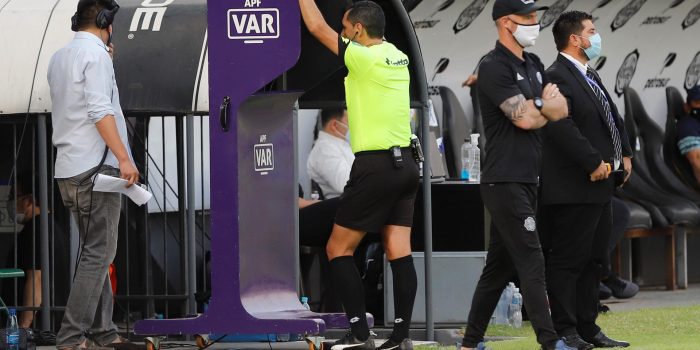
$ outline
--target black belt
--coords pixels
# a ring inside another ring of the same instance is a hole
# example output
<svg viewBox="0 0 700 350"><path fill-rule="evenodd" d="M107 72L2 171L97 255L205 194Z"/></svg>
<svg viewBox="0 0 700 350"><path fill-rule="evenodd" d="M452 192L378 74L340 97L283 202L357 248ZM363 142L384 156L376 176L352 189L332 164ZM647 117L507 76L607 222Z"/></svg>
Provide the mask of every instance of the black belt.
<svg viewBox="0 0 700 350"><path fill-rule="evenodd" d="M391 154L391 149L387 149L385 150L374 150L362 151L355 153L355 156L369 155L378 154L384 154L388 153ZM413 149L409 146L405 147L400 147L402 151L410 151Z"/></svg>

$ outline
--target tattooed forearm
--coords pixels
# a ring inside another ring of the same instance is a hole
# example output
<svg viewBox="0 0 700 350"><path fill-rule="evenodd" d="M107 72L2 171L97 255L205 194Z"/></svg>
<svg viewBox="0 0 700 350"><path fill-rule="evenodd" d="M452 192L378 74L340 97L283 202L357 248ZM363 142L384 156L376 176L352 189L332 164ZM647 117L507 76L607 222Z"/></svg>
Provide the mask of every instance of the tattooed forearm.
<svg viewBox="0 0 700 350"><path fill-rule="evenodd" d="M523 116L525 111L526 104L526 100L522 94L520 94L507 99L503 102L499 107L511 121L517 121L524 117Z"/></svg>

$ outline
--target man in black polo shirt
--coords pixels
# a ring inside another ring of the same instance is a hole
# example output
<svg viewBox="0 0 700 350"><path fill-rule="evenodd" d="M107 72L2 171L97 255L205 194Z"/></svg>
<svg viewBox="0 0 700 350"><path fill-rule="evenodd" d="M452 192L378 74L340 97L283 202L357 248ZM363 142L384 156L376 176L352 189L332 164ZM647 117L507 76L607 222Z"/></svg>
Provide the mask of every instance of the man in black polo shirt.
<svg viewBox="0 0 700 350"><path fill-rule="evenodd" d="M538 177L541 157L541 142L538 130L548 122L563 119L568 113L566 102L555 85L548 83L543 65L537 56L522 50L534 44L539 32L536 11L546 8L531 1L515 0L495 0L492 17L496 23L499 39L495 48L484 58L479 68L479 91L478 98L482 113L485 132L488 140L481 187L482 199L492 218L491 232L487 261L474 294L465 334L461 349L485 349L483 337L503 289L516 274L519 278L524 301L539 343L543 349L571 350L558 337L553 327L547 303L543 257L535 222Z"/></svg>

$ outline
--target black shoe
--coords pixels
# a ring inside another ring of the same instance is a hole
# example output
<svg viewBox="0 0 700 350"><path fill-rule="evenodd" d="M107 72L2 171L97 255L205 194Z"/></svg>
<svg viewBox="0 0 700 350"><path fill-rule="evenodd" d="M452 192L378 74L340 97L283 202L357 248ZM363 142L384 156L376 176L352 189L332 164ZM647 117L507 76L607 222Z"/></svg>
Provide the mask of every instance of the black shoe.
<svg viewBox="0 0 700 350"><path fill-rule="evenodd" d="M563 342L566 346L580 350L589 350L594 348L594 345L585 341L577 334L573 334L571 335L562 337Z"/></svg>
<svg viewBox="0 0 700 350"><path fill-rule="evenodd" d="M411 340L412 339L406 338L400 342L396 342L390 337L388 340L377 348L379 350L413 350L413 344Z"/></svg>
<svg viewBox="0 0 700 350"><path fill-rule="evenodd" d="M625 299L634 297L639 291L639 286L632 282L628 281L622 279L614 275L602 282L611 290L613 297L620 299Z"/></svg>
<svg viewBox="0 0 700 350"><path fill-rule="evenodd" d="M374 350L375 348L374 337L370 334L367 340L363 341L356 338L352 333L353 332L348 331L345 336L334 343L333 344L330 349L333 350L351 349L356 350Z"/></svg>
<svg viewBox="0 0 700 350"><path fill-rule="evenodd" d="M601 331L592 339L586 341L588 341L598 348L605 348L626 347L630 347L630 342L614 340L608 337Z"/></svg>
<svg viewBox="0 0 700 350"><path fill-rule="evenodd" d="M605 300L609 299L612 295L612 292L610 288L601 282L599 285L599 300Z"/></svg>

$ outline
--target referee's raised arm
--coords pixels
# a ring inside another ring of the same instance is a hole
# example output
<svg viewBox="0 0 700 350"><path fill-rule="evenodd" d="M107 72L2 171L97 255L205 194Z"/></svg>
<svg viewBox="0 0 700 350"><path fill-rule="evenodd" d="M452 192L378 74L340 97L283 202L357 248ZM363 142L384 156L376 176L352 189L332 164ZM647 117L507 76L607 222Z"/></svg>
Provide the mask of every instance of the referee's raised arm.
<svg viewBox="0 0 700 350"><path fill-rule="evenodd" d="M339 49L338 38L339 34L328 25L320 11L316 5L314 0L299 0L300 7L302 16L307 28L311 34L325 46L335 54L338 55Z"/></svg>

